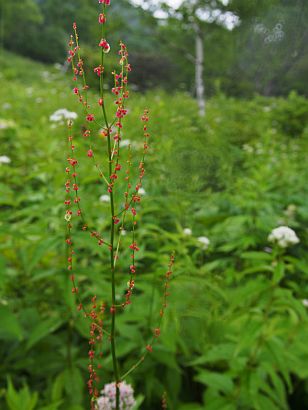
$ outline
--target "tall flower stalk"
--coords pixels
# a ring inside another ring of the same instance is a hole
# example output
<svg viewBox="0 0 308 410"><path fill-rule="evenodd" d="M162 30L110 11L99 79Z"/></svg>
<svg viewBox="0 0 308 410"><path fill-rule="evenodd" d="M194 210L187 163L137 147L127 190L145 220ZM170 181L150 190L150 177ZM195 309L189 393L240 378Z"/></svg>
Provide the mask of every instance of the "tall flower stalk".
<svg viewBox="0 0 308 410"><path fill-rule="evenodd" d="M125 44L120 41L119 58L120 71L112 73L114 84L112 91L115 97L115 111L111 122L106 109L105 88L105 59L110 50L110 46L106 38L107 10L111 0L99 0L101 7L98 18L98 22L101 26L101 35L98 45L100 49L100 65L94 68L94 72L99 78L99 97L97 103L100 108L100 114L96 115L89 102L88 87L84 66L84 62L81 56L77 26L73 23L74 34L70 37L68 62L71 63L75 85L73 91L83 108L86 125L83 130L83 138L89 142L87 156L94 164L108 194L107 198L110 206L110 230L108 241L96 230L89 226L83 211L79 194L78 169L78 161L75 155L75 144L72 130L73 120L68 120L68 152L67 157L68 165L66 169L67 179L65 184L66 196L65 202L66 208L65 219L67 223L66 243L68 252L67 256L68 266L73 287L72 292L77 296L78 308L90 320L89 357L89 379L87 383L91 401L91 410L96 409L106 398L99 401L99 379L97 370L102 366L96 362L100 355L99 351L104 339L108 336L113 366L113 376L115 384L115 410L119 410L121 406L120 388L125 378L135 370L144 360L147 354L152 352L154 343L160 335L160 326L167 303L167 299L169 295L169 285L175 256L171 255L164 281L162 304L158 325L154 328L150 341L144 348L144 352L136 363L121 376L118 362L116 344L116 318L131 302L137 274L136 259L136 254L139 250L136 237L137 217L137 210L141 201L142 185L145 172L145 161L149 148L149 139L150 135L148 130L149 114L146 109L141 117L144 141L142 157L138 164L136 183L132 182L131 170L132 166L132 157L130 144L128 148L128 157L124 179L121 152L123 121L127 114L126 101L129 97L128 84L128 78L131 67L128 61L128 52ZM73 261L75 253L72 236L73 222L75 217L79 218L82 230L89 233L97 242L98 246L108 249L110 261L111 303L98 303L96 295L92 296L90 309L83 304L74 271ZM132 241L129 246L131 259L129 267L129 278L124 300L120 303L116 304L116 265L121 245L121 239L127 215L131 215L132 223ZM94 144L92 143L95 125L101 128L100 134L107 140L106 165L102 165L97 161ZM115 190L119 191L121 179L125 186L122 200L123 206L119 210L118 192L115 196ZM111 319L110 329L105 329L105 318L109 311Z"/></svg>

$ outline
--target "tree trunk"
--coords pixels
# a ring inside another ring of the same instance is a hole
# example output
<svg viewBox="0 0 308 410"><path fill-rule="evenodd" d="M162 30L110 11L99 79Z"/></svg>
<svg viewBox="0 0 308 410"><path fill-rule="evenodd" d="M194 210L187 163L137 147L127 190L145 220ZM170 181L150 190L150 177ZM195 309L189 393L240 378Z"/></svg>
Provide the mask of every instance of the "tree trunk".
<svg viewBox="0 0 308 410"><path fill-rule="evenodd" d="M198 104L199 110L199 116L205 116L205 107L204 84L203 78L204 60L204 48L203 40L200 28L197 23L194 24L195 36L195 43L196 51L195 60L195 76L196 96Z"/></svg>

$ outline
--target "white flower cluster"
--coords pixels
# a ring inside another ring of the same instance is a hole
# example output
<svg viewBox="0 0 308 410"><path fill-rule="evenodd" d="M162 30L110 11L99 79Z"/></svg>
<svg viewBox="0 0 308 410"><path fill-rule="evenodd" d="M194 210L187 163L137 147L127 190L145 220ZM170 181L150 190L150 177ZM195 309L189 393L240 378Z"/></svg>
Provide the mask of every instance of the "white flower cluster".
<svg viewBox="0 0 308 410"><path fill-rule="evenodd" d="M209 249L208 248L210 244L210 239L205 236L201 236L197 238L197 240L200 244L203 250ZM183 229L183 234L186 236L191 236L192 234L192 230L190 228L187 228Z"/></svg>
<svg viewBox="0 0 308 410"><path fill-rule="evenodd" d="M78 117L77 113L68 111L68 110L63 108L56 111L51 115L50 115L49 119L52 123L53 122L59 123L64 121L65 120L73 120L77 118Z"/></svg>
<svg viewBox="0 0 308 410"><path fill-rule="evenodd" d="M203 236L201 236L196 239L201 243L202 247L202 249L206 250L206 248L207 250L210 244L210 240L207 237Z"/></svg>
<svg viewBox="0 0 308 410"><path fill-rule="evenodd" d="M269 242L277 243L278 246L282 248L287 248L285 247L291 246L298 243L299 239L296 234L295 231L290 228L286 226L280 226L280 227L273 229L268 237Z"/></svg>
<svg viewBox="0 0 308 410"><path fill-rule="evenodd" d="M303 299L302 302L303 306L308 308L308 299Z"/></svg>
<svg viewBox="0 0 308 410"><path fill-rule="evenodd" d="M112 410L116 408L116 391L115 382L105 385L103 390L101 391L102 395L97 399L98 410ZM135 406L136 402L134 398L134 391L131 385L130 385L125 382L121 382L119 385L120 393L120 410L131 410Z"/></svg>
<svg viewBox="0 0 308 410"><path fill-rule="evenodd" d="M12 128L16 127L16 123L12 120L10 120L0 119L0 129L5 129Z"/></svg>
<svg viewBox="0 0 308 410"><path fill-rule="evenodd" d="M101 203L102 202L106 203L110 202L110 196L106 194L102 194L104 195L101 195L99 199Z"/></svg>
<svg viewBox="0 0 308 410"><path fill-rule="evenodd" d="M123 139L125 140L121 140L120 143L120 147L126 147L130 145L131 145L131 141L128 139Z"/></svg>
<svg viewBox="0 0 308 410"><path fill-rule="evenodd" d="M4 155L2 156L0 156L0 164L8 164L12 161L11 160L8 156Z"/></svg>

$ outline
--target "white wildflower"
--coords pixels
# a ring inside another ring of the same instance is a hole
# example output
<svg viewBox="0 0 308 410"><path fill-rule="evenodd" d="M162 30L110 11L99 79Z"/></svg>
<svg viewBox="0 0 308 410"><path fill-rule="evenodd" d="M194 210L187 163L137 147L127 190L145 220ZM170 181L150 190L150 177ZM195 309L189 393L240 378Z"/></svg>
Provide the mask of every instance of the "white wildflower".
<svg viewBox="0 0 308 410"><path fill-rule="evenodd" d="M49 117L49 118L51 122L63 122L63 120L73 120L77 118L78 117L77 113L68 111L67 109L60 109L56 111Z"/></svg>
<svg viewBox="0 0 308 410"><path fill-rule="evenodd" d="M140 187L138 191L139 194L142 195L146 195L146 192L144 188Z"/></svg>
<svg viewBox="0 0 308 410"><path fill-rule="evenodd" d="M242 149L248 153L252 153L254 152L254 148L250 145L248 144L244 144L242 147Z"/></svg>
<svg viewBox="0 0 308 410"><path fill-rule="evenodd" d="M193 235L192 234L192 230L190 228L186 228L183 230L183 234L187 236Z"/></svg>
<svg viewBox="0 0 308 410"><path fill-rule="evenodd" d="M116 388L115 383L111 383L105 385L103 390L101 392L102 396L97 399L98 410L114 410L116 407ZM120 410L132 410L136 403L134 396L134 391L131 385L127 384L126 382L122 382L119 384L120 396Z"/></svg>
<svg viewBox="0 0 308 410"><path fill-rule="evenodd" d="M127 235L127 231L126 230L121 228L121 234L122 236L126 236Z"/></svg>
<svg viewBox="0 0 308 410"><path fill-rule="evenodd" d="M0 129L5 129L12 128L16 127L16 123L12 120L0 119Z"/></svg>
<svg viewBox="0 0 308 410"><path fill-rule="evenodd" d="M128 139L123 139L125 140L121 140L120 143L120 147L125 147L130 145L131 143L132 142Z"/></svg>
<svg viewBox="0 0 308 410"><path fill-rule="evenodd" d="M209 245L210 245L210 241L207 237L203 236L201 236L196 239L202 244L202 247L204 250L208 249Z"/></svg>
<svg viewBox="0 0 308 410"><path fill-rule="evenodd" d="M284 248L291 246L298 243L299 239L296 234L295 231L290 228L286 226L280 226L280 227L273 229L268 237L269 242L277 243L279 247Z"/></svg>
<svg viewBox="0 0 308 410"><path fill-rule="evenodd" d="M42 71L41 73L41 77L46 80L47 80L49 79L51 74L50 72L45 70L46 71Z"/></svg>
<svg viewBox="0 0 308 410"><path fill-rule="evenodd" d="M26 93L28 96L32 96L33 94L33 90L34 92L33 87L27 87L26 89Z"/></svg>
<svg viewBox="0 0 308 410"><path fill-rule="evenodd" d="M0 156L0 164L8 164L12 161L11 160L8 156L4 155L2 156Z"/></svg>
<svg viewBox="0 0 308 410"><path fill-rule="evenodd" d="M97 401L98 409L99 410L112 410L111 404L109 398L107 397L101 396L103 397L99 397Z"/></svg>
<svg viewBox="0 0 308 410"><path fill-rule="evenodd" d="M303 299L302 302L302 304L306 307L308 307L308 299Z"/></svg>
<svg viewBox="0 0 308 410"><path fill-rule="evenodd" d="M59 63L55 63L54 66L54 68L58 70L62 70L63 66Z"/></svg>
<svg viewBox="0 0 308 410"><path fill-rule="evenodd" d="M110 202L110 196L106 194L102 195L101 195L99 199L101 201L99 202L103 202L107 203Z"/></svg>

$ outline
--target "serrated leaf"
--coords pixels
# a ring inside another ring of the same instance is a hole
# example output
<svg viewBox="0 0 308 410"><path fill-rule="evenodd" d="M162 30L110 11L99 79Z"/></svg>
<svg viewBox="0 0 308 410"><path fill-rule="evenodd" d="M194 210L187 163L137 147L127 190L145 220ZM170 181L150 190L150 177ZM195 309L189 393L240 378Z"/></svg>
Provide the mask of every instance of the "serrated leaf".
<svg viewBox="0 0 308 410"><path fill-rule="evenodd" d="M229 375L220 373L213 372L202 370L195 378L195 380L201 383L225 393L230 393L234 390L234 385L232 379Z"/></svg>

